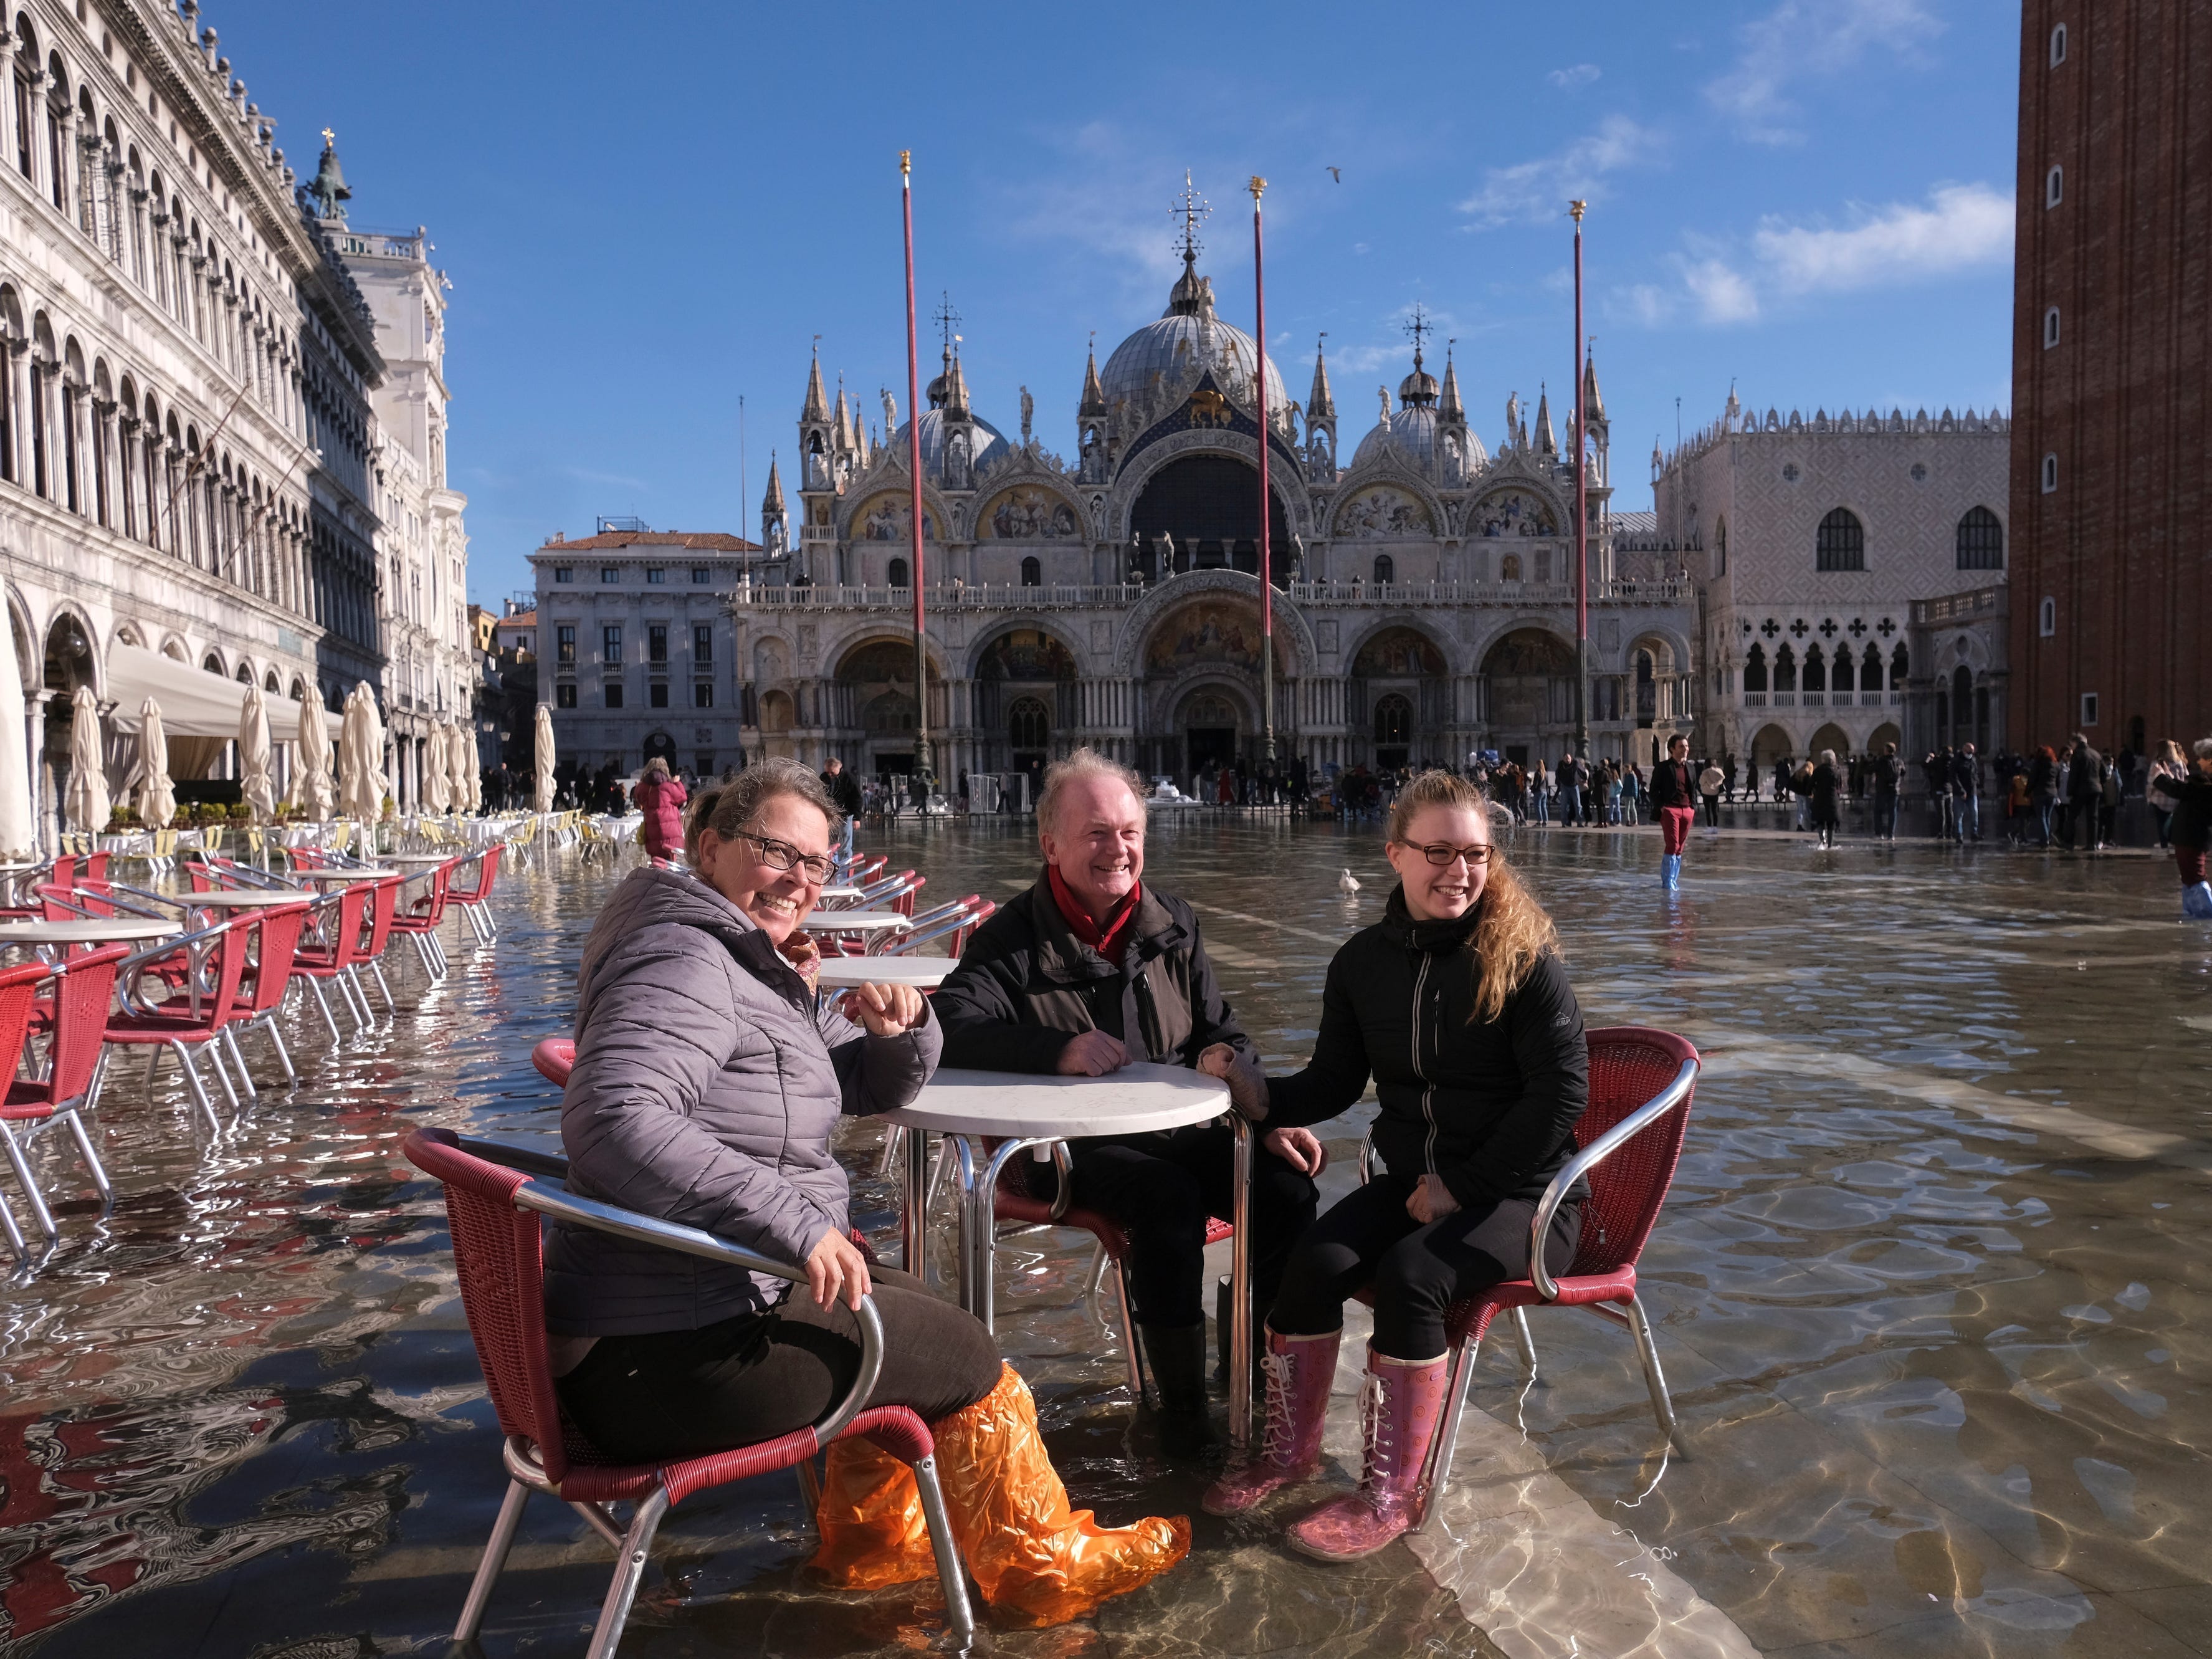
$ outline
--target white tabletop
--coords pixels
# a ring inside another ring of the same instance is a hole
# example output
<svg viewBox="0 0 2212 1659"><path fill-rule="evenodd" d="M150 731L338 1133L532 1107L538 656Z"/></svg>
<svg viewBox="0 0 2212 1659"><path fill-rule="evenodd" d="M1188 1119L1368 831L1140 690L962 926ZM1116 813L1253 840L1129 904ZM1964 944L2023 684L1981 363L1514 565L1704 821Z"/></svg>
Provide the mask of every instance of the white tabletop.
<svg viewBox="0 0 2212 1659"><path fill-rule="evenodd" d="M905 1127L939 1132L1022 1138L1046 1135L1066 1138L1151 1132L1208 1121L1229 1109L1226 1083L1183 1067L1139 1062L1100 1079L953 1069L939 1070L914 1103L883 1115Z"/></svg>
<svg viewBox="0 0 2212 1659"><path fill-rule="evenodd" d="M398 872L392 869L381 868L327 867L313 867L295 872L298 878L317 882L351 882L387 879Z"/></svg>
<svg viewBox="0 0 2212 1659"><path fill-rule="evenodd" d="M820 988L842 989L868 983L893 983L933 989L942 982L957 963L951 957L828 957L822 961L816 982Z"/></svg>
<svg viewBox="0 0 2212 1659"><path fill-rule="evenodd" d="M834 902L848 902L860 898L866 889L847 885L823 886L818 896L818 901L824 903Z"/></svg>
<svg viewBox="0 0 2212 1659"><path fill-rule="evenodd" d="M895 911L823 911L818 909L810 914L805 927L808 932L839 933L868 932L910 926L910 919Z"/></svg>
<svg viewBox="0 0 2212 1659"><path fill-rule="evenodd" d="M221 890L179 895L173 902L198 909L251 909L306 904L313 902L314 896L303 890L281 891L255 889Z"/></svg>
<svg viewBox="0 0 2212 1659"><path fill-rule="evenodd" d="M0 923L0 945L147 941L173 936L183 930L180 923L158 918L118 917L56 921L27 921Z"/></svg>
<svg viewBox="0 0 2212 1659"><path fill-rule="evenodd" d="M386 864L398 866L434 866L471 855L465 854L395 854L381 855Z"/></svg>

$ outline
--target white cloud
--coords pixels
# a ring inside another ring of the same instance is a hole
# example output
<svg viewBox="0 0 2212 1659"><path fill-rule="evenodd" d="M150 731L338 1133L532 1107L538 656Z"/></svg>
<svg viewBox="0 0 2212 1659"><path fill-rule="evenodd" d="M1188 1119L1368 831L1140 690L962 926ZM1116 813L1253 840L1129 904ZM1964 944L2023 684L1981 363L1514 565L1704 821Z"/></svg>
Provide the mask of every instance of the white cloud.
<svg viewBox="0 0 2212 1659"><path fill-rule="evenodd" d="M2014 197L1982 184L1939 185L1924 205L1900 204L1874 210L1857 209L1856 223L1844 229L1795 226L1769 218L1753 236L1753 249L1777 286L1791 291L1844 290L1905 283L2003 260L2010 255L2014 236Z"/></svg>
<svg viewBox="0 0 2212 1659"><path fill-rule="evenodd" d="M1605 175L1639 163L1648 163L1662 144L1662 135L1622 115L1607 117L1595 131L1577 139L1555 155L1487 171L1481 188L1460 204L1460 210L1472 216L1477 228L1492 228L1511 223L1545 222L1564 216L1570 198L1597 199Z"/></svg>
<svg viewBox="0 0 2212 1659"><path fill-rule="evenodd" d="M1697 306L1700 321L1722 325L1755 320L1759 313L1759 300L1753 282L1720 258L1684 259L1680 266L1683 287Z"/></svg>
<svg viewBox="0 0 2212 1659"><path fill-rule="evenodd" d="M1881 50L1907 59L1944 27L1921 0L1782 0L1773 10L1741 30L1741 50L1731 68L1702 88L1708 102L1736 123L1742 136L1763 143L1802 143L1804 132L1795 123L1798 112L1789 94L1792 82L1831 76L1856 64L1870 51Z"/></svg>
<svg viewBox="0 0 2212 1659"><path fill-rule="evenodd" d="M1602 72L1596 64L1583 63L1551 71L1547 78L1555 86L1571 90L1599 79Z"/></svg>

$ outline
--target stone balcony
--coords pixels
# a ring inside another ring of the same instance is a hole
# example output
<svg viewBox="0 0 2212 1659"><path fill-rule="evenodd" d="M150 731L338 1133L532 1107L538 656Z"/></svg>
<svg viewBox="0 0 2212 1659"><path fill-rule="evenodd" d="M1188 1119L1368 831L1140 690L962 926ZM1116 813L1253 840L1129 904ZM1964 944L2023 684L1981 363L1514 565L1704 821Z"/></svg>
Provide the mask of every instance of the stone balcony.
<svg viewBox="0 0 2212 1659"><path fill-rule="evenodd" d="M1573 603L1573 584L1500 581L1376 584L1353 581L1291 582L1279 591L1299 605L1374 608L1481 605L1521 608ZM1177 576L1157 584L1046 585L931 584L925 592L926 605L932 611L1022 610L1114 609L1131 607L1160 587L1172 587ZM741 586L730 596L736 607L823 610L911 609L915 596L908 586ZM1687 580L1593 581L1589 597L1593 604L1640 605L1678 605L1690 602L1694 589Z"/></svg>

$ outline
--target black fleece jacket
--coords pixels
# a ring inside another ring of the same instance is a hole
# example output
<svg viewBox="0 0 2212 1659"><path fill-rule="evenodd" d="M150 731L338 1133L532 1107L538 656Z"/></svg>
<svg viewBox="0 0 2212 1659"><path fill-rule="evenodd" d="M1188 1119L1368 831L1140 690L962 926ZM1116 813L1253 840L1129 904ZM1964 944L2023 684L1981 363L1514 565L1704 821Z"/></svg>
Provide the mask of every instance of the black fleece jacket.
<svg viewBox="0 0 2212 1659"><path fill-rule="evenodd" d="M1498 1018L1470 1024L1480 967L1467 943L1474 921L1415 922L1399 889L1393 892L1383 920L1356 934L1340 949L1328 971L1319 1035L1310 1062L1295 1076L1271 1079L1269 1126L1304 1126L1332 1118L1358 1100L1372 1074L1380 1106L1372 1133L1376 1149L1395 1175L1437 1174L1466 1211L1486 1211L1507 1198L1537 1199L1577 1148L1572 1131L1588 1101L1588 1054L1582 1014L1562 963L1547 954L1507 997Z"/></svg>

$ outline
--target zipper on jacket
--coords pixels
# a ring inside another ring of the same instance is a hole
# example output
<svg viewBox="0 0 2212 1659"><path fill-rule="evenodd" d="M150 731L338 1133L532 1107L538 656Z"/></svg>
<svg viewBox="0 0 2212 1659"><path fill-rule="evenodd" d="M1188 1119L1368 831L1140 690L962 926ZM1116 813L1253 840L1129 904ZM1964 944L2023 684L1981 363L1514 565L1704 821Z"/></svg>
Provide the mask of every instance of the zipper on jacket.
<svg viewBox="0 0 2212 1659"><path fill-rule="evenodd" d="M1136 997L1140 1005L1139 1022L1148 1060L1158 1061L1163 1058L1155 1049L1164 1045L1164 1024L1160 1016L1152 991L1146 962L1139 966L1133 977Z"/></svg>
<svg viewBox="0 0 2212 1659"><path fill-rule="evenodd" d="M1423 1079L1422 1108L1427 1128L1424 1151L1425 1171L1437 1174L1434 1154L1438 1130L1433 1110L1433 1085L1429 1081L1423 1066L1421 1045L1421 1012L1425 983L1434 957L1424 951L1413 994L1412 1019L1412 1062L1416 1076Z"/></svg>

